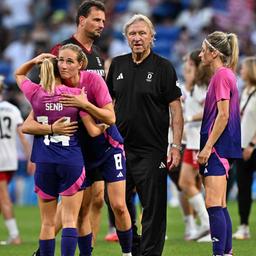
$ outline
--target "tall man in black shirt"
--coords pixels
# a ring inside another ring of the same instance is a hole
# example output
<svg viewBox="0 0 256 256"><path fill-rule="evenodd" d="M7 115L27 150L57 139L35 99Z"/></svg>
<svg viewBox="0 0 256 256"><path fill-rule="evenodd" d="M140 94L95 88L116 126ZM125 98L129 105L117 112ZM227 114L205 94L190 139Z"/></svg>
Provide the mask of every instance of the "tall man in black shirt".
<svg viewBox="0 0 256 256"><path fill-rule="evenodd" d="M154 28L150 20L145 16L140 14L136 14L124 25L124 33L131 49L132 53L114 58L110 67L107 78L107 82L110 92L115 100L116 122L120 132L124 138L124 142L127 160L127 185L126 192L128 209L130 208L132 192L135 186L143 207L142 228L142 235L139 255L148 256L157 256L162 254L164 244L166 228L167 174L167 169L171 169L179 164L180 160L181 140L183 128L183 120L180 100L181 92L177 85L177 78L176 73L171 63L167 60L155 54L152 49L155 32ZM172 117L171 127L173 131L173 141L166 157L168 142L168 130L170 122L169 110Z"/></svg>

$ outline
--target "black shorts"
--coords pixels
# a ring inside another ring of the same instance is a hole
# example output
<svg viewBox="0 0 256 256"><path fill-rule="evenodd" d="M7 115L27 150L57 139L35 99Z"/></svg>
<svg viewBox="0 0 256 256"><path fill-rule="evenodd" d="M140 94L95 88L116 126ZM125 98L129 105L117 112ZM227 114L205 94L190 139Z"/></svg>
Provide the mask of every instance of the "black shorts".
<svg viewBox="0 0 256 256"><path fill-rule="evenodd" d="M103 175L101 171L101 166L97 167L96 167L92 169L87 169L86 172L86 187L92 186L91 185L95 182L100 181L104 181L104 179Z"/></svg>

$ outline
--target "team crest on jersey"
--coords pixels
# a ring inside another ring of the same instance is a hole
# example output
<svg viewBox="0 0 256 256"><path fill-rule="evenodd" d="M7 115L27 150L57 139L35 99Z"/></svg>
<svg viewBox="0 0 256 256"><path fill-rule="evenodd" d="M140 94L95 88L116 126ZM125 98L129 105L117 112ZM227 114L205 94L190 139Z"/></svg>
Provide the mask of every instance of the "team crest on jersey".
<svg viewBox="0 0 256 256"><path fill-rule="evenodd" d="M97 62L100 67L102 66L102 65L101 61L99 57L96 57Z"/></svg>
<svg viewBox="0 0 256 256"><path fill-rule="evenodd" d="M155 73L151 72L148 72L147 75L146 81L148 82L152 82L153 74Z"/></svg>

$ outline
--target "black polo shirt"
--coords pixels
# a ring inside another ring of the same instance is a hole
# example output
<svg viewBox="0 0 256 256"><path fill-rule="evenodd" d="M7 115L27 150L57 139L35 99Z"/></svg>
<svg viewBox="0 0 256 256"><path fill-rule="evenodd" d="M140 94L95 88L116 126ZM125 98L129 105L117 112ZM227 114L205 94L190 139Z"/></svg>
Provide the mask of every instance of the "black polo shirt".
<svg viewBox="0 0 256 256"><path fill-rule="evenodd" d="M131 53L114 58L110 67L107 79L107 83L109 88L110 93L115 100L115 108L118 128L125 140L125 147L144 156L149 156L156 153L166 154L167 150L168 142L169 114L169 103L173 101L181 96L181 92L177 84L177 78L176 73L171 63L167 60L151 52L149 56L140 64L134 64Z"/></svg>
<svg viewBox="0 0 256 256"><path fill-rule="evenodd" d="M90 51L88 51L79 41L75 40L77 39L73 36L69 38L60 43L55 45L52 49L51 52L52 54L57 55L58 53L59 48L63 45L69 44L71 43L80 46L83 51L86 55L88 60L88 64L86 68L87 71L94 72L100 75L104 78L105 78L104 63L103 59L100 57L99 50L97 47L98 46L92 45L92 47Z"/></svg>

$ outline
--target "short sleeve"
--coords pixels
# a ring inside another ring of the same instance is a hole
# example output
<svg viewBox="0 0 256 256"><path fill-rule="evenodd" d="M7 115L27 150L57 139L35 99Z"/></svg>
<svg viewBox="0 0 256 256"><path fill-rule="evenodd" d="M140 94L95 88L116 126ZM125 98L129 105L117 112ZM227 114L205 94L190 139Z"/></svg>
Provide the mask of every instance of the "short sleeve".
<svg viewBox="0 0 256 256"><path fill-rule="evenodd" d="M230 95L232 82L230 78L224 75L219 75L215 80L216 85L215 86L215 90L216 100L217 102L221 100L230 100Z"/></svg>
<svg viewBox="0 0 256 256"><path fill-rule="evenodd" d="M112 60L112 62L110 66L106 80L107 85L109 90L109 92L111 96L111 97L115 98L115 95L113 87L113 76L114 64L114 60Z"/></svg>
<svg viewBox="0 0 256 256"><path fill-rule="evenodd" d="M97 106L101 108L110 103L112 103L112 99L111 97L107 86L106 83L102 77L97 74L93 73L90 74L93 75L91 82L90 80L91 85L90 87L92 96L93 95L96 102Z"/></svg>
<svg viewBox="0 0 256 256"><path fill-rule="evenodd" d="M20 110L17 108L15 108L15 119L17 126L21 125L23 122L24 121L21 114Z"/></svg>
<svg viewBox="0 0 256 256"><path fill-rule="evenodd" d="M88 115L89 114L85 111L81 110L80 112L79 110L79 115L81 118Z"/></svg>
<svg viewBox="0 0 256 256"><path fill-rule="evenodd" d="M164 97L165 102L168 104L173 101L177 99L181 96L181 91L177 77L176 72L174 68L170 62L165 62L164 65L161 65L162 74L163 80L161 86L162 93Z"/></svg>
<svg viewBox="0 0 256 256"><path fill-rule="evenodd" d="M31 102L31 100L34 94L39 90L40 86L40 85L33 83L31 80L27 79L23 81L22 82L20 88L21 90L29 101Z"/></svg>

